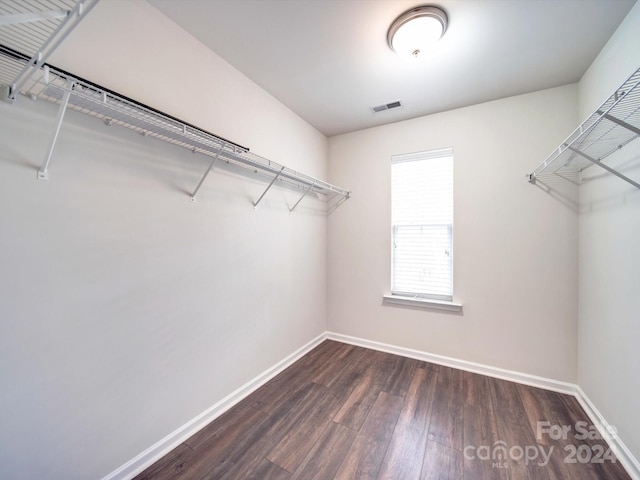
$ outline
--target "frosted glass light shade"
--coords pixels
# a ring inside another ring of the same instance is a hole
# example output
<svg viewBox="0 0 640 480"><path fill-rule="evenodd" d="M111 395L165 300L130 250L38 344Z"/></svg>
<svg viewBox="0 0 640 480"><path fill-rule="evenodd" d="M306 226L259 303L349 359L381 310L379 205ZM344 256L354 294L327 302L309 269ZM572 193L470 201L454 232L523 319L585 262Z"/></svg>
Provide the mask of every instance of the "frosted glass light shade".
<svg viewBox="0 0 640 480"><path fill-rule="evenodd" d="M408 11L399 16L392 24L388 32L387 38L390 48L403 57L419 57L422 53L426 51L440 39L446 31L448 20L444 11L436 7L430 6L421 6Z"/></svg>

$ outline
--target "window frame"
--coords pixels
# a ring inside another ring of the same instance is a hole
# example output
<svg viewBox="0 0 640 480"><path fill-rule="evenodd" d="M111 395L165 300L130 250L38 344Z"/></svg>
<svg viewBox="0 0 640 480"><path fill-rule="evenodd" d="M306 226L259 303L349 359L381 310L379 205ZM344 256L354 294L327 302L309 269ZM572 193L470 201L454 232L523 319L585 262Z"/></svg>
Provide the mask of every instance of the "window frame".
<svg viewBox="0 0 640 480"><path fill-rule="evenodd" d="M462 305L453 301L454 295L454 258L455 254L453 206L454 198L454 180L453 176L454 168L454 151L452 147L430 150L406 154L392 155L390 164L391 182L391 217L390 222L391 252L390 293L383 296L386 303L390 303L457 311L461 311ZM393 210L394 191L393 186L393 165L398 163L418 161L427 161L431 159L437 159L450 157L451 179L451 223L430 223L426 226L446 226L449 230L449 262L450 294L415 292L406 292L395 288L397 283L395 263L396 259L396 251L395 247L397 228L403 225L399 223L394 225Z"/></svg>

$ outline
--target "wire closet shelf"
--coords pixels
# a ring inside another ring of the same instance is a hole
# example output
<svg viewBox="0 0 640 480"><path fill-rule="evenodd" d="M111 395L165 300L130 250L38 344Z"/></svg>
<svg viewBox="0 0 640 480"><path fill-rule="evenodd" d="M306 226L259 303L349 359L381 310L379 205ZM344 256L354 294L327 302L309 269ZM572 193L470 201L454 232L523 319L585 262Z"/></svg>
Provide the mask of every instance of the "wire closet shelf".
<svg viewBox="0 0 640 480"><path fill-rule="evenodd" d="M605 162L608 157L633 141L640 136L640 67L594 112L587 119L528 176L530 182L535 183L536 179L546 174L557 175L567 179L572 180L588 167L597 165L640 189L640 184L626 176Z"/></svg>
<svg viewBox="0 0 640 480"><path fill-rule="evenodd" d="M76 2L69 0L35 0L24 2L30 7L28 12L7 9L4 2L0 1L0 83L5 86L4 96L10 102L14 101L18 93L34 100L43 99L59 105L57 126L49 152L38 173L38 178L46 179L54 145L66 110L72 109L102 120L106 125L118 125L148 136L182 147L211 158L211 163L191 195L193 201L216 161L221 161L247 168L271 181L259 199L254 203L256 207L276 181L304 191L303 195L290 210L294 209L308 193L324 195L327 202L337 199L338 203L350 197L349 191L257 155L246 148L114 92L45 63L40 48L32 39L38 37L41 44L61 43L53 38L60 29L60 23L83 11L82 4L89 0ZM48 25L57 21L52 16L62 19L58 25ZM24 71L29 72L22 81ZM26 53L20 50L29 48Z"/></svg>

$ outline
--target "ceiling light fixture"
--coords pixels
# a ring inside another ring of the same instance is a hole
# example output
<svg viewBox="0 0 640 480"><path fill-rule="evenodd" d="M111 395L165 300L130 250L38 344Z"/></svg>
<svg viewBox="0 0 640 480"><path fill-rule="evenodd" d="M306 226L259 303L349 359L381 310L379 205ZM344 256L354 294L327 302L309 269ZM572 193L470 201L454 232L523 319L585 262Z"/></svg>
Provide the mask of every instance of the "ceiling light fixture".
<svg viewBox="0 0 640 480"><path fill-rule="evenodd" d="M444 34L448 25L448 19L446 14L441 8L433 6L419 6L404 13L394 20L389 29L387 35L388 46L400 56L417 58L440 39Z"/></svg>

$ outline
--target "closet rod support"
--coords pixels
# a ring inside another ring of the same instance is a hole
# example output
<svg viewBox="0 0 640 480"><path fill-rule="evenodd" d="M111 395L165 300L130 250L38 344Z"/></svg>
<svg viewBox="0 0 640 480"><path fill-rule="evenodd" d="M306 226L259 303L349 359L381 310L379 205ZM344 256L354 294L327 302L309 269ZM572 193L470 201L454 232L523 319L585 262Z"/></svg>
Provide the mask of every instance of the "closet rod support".
<svg viewBox="0 0 640 480"><path fill-rule="evenodd" d="M636 187L640 189L640 183L636 182L612 168L598 160L579 150L572 146L568 146L567 148L591 162L601 167L616 176Z"/></svg>
<svg viewBox="0 0 640 480"><path fill-rule="evenodd" d="M609 114L598 111L598 113L602 115L602 117L630 131L636 133L634 134L640 135L640 129Z"/></svg>
<svg viewBox="0 0 640 480"><path fill-rule="evenodd" d="M47 155L41 167L38 171L37 178L41 180L48 180L49 176L48 169L57 140L72 91L74 83L72 81L68 86L68 87L59 106L55 129Z"/></svg>
<svg viewBox="0 0 640 480"><path fill-rule="evenodd" d="M209 166L200 180L193 192L191 196L191 201L194 202L196 201L196 196L199 190L210 172L214 165L218 159L220 152L221 149L218 149L214 157Z"/></svg>
<svg viewBox="0 0 640 480"><path fill-rule="evenodd" d="M305 190L303 194L293 206L289 211L291 214L297 206L306 196L315 185L315 182L314 182Z"/></svg>
<svg viewBox="0 0 640 480"><path fill-rule="evenodd" d="M269 190L280 176L282 172L285 168L283 165L280 170L274 177L270 183L262 194L254 204L254 209L257 209L258 205Z"/></svg>

